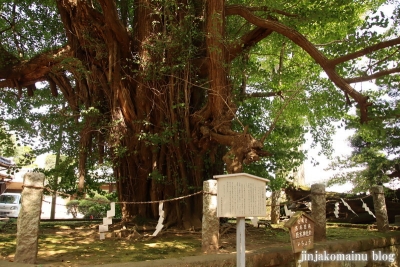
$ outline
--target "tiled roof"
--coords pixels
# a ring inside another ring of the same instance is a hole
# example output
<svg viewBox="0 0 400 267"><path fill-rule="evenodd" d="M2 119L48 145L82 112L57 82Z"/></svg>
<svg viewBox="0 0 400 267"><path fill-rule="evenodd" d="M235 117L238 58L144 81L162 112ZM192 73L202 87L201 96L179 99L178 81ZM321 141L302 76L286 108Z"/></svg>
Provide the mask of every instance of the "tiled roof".
<svg viewBox="0 0 400 267"><path fill-rule="evenodd" d="M8 168L9 167L13 165L11 161L12 160L9 160L5 158L0 156L0 166Z"/></svg>

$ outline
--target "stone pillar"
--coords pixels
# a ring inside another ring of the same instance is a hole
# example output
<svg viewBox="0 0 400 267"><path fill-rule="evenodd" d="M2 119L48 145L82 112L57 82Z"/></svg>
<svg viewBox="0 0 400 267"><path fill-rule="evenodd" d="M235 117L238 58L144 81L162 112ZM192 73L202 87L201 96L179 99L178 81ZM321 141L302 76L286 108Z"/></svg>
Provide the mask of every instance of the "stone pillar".
<svg viewBox="0 0 400 267"><path fill-rule="evenodd" d="M202 252L208 253L217 252L219 247L219 219L217 216L217 180L208 180L203 182L203 189L204 193L203 198L203 207L202 230Z"/></svg>
<svg viewBox="0 0 400 267"><path fill-rule="evenodd" d="M271 220L272 207L272 203L271 198L270 196L266 201L266 220Z"/></svg>
<svg viewBox="0 0 400 267"><path fill-rule="evenodd" d="M378 231L383 232L389 230L389 225L387 211L385 202L385 198L383 188L383 186L375 185L376 186L372 186L371 191L373 197L374 207L377 224Z"/></svg>
<svg viewBox="0 0 400 267"><path fill-rule="evenodd" d="M21 196L22 199L21 208L17 222L17 232L16 251L14 261L24 263L35 264L36 262L38 250L38 240L40 219L43 193L43 189L31 188L34 187L43 187L45 178L44 174L40 173L29 172L24 175L24 187Z"/></svg>
<svg viewBox="0 0 400 267"><path fill-rule="evenodd" d="M279 199L281 195L281 191L279 190L275 191L273 191L271 195L271 223L274 224L278 224L280 220L280 204Z"/></svg>
<svg viewBox="0 0 400 267"><path fill-rule="evenodd" d="M313 184L311 187L312 212L311 214L313 219L315 223L314 234L314 241L326 241L326 203L325 184Z"/></svg>

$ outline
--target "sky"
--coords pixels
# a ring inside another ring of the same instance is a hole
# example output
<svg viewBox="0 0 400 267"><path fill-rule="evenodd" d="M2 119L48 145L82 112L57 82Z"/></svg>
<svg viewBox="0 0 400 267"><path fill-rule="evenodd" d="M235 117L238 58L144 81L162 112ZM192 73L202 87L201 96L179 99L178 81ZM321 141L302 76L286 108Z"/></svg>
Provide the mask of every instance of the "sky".
<svg viewBox="0 0 400 267"><path fill-rule="evenodd" d="M319 156L318 153L320 151L320 147L316 147L316 148L309 150L309 159L304 163L305 175L305 181L306 185L310 185L316 183L320 183L324 182L328 179L333 175L333 171L329 171L323 170L328 167L331 160L324 156L323 155ZM347 140L349 136L353 134L355 130L346 130L341 127L333 137L333 144L334 152L332 158L339 156L349 155L352 149L351 149ZM348 183L344 185L337 185L326 189L327 191L342 192L348 192L354 187L350 184L352 183ZM370 82L364 82L359 84L353 84L354 88L358 91L362 91L363 88L368 89L376 87ZM388 4L388 5L381 7L378 11L385 12L386 16L390 16L394 9L393 5ZM318 160L320 164L314 167L310 159L313 157ZM305 148L307 149L310 147L311 141L310 141L305 144ZM384 31L384 29L377 28L373 30L380 31Z"/></svg>
<svg viewBox="0 0 400 267"><path fill-rule="evenodd" d="M315 183L323 183L327 181L334 173L333 171L329 171L325 170L330 164L331 160L323 155L318 155L320 148L309 149L309 159L304 162L305 184L309 186ZM352 149L349 145L348 137L354 133L354 130L346 130L342 127L333 137L332 141L333 143L334 153L332 154L332 158L339 156L343 156L350 155ZM349 182L343 185L336 185L325 189L328 191L343 193L349 192L353 188L352 184ZM392 189L400 189L400 181L393 180L389 183L383 185ZM314 167L311 162L311 157L317 159L320 164ZM305 148L309 147L312 141L306 142Z"/></svg>
<svg viewBox="0 0 400 267"><path fill-rule="evenodd" d="M304 165L305 173L305 181L306 185L310 185L316 183L322 183L324 182L333 175L333 171L328 171L324 170L329 166L330 160L326 156L322 155L317 155L321 148L317 147L309 150L309 159L305 161ZM352 149L351 149L347 140L349 136L355 132L352 130L345 130L344 128L340 128L334 136L332 140L333 144L334 152L331 157L350 155ZM328 191L343 192L347 192L352 189L352 185L348 183L349 184L333 186L326 189ZM315 166L310 162L312 157L316 159L319 163L319 165ZM312 141L308 141L305 146L305 149L309 147Z"/></svg>

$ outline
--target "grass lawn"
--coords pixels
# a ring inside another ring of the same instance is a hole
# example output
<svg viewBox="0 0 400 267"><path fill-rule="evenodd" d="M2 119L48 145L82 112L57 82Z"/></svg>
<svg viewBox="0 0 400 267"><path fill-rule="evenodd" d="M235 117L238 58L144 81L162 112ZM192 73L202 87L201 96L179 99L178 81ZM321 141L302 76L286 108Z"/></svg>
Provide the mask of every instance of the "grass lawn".
<svg viewBox="0 0 400 267"><path fill-rule="evenodd" d="M93 222L74 221L64 222L42 222L40 226L38 262L38 266L80 266L92 264L100 264L141 261L171 258L179 258L187 256L202 255L201 248L201 233L188 231L168 230L153 238L148 235L152 233L143 233L137 238L118 238L109 236L104 240L99 240L98 225ZM271 246L280 247L290 247L290 240L288 230L281 225L272 225L272 228L255 228L249 225L246 229L246 249L263 249ZM16 247L16 220L11 220L7 223L0 221L0 255L2 260L13 260ZM327 225L327 240L359 239L369 237L377 237L385 235L374 230L369 230L362 228L338 227L334 225ZM222 246L221 253L231 253L235 251L236 233L233 224L232 230L228 231L221 237L220 242Z"/></svg>

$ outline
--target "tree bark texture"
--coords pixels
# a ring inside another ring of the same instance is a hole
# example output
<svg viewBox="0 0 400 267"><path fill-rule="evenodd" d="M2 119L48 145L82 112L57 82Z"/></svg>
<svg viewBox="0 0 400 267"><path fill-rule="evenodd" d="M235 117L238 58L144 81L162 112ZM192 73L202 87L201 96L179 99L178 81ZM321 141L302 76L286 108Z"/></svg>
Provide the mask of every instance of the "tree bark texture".
<svg viewBox="0 0 400 267"><path fill-rule="evenodd" d="M114 169L120 201L132 202L168 199L189 194L202 189L202 180L222 172L219 144L200 134L199 129L205 124L209 127L229 128L233 113L225 103L229 89L227 85L227 69L223 63L226 57L226 49L223 45L223 19L224 1L197 2L192 5L185 1L177 1L172 4L163 6L155 1L145 0L135 0L134 30L131 35L126 29L127 25L118 19L114 1L100 1L101 13L82 1L61 0L58 5L64 26L68 31L67 35L73 59L69 70L79 82L73 87L66 81L64 70L53 70L49 76L65 95L71 107L78 112L80 106L98 108L102 118L87 115L81 133L79 160L79 188L83 190L87 159L96 139L92 133L107 122L112 126L106 132L106 140L114 165ZM201 195L165 204L166 223L176 223L185 228L200 227L202 206ZM158 216L157 204L142 205L126 204L122 207L125 220L136 216L151 217ZM198 53L199 57L205 47L209 66L213 66L208 73L199 73L197 67L190 64L191 53ZM206 11L214 13L205 22L197 21L198 30L209 29L210 34L195 40L189 35L193 29L193 18ZM208 89L199 87L192 78L199 75L211 81ZM208 91L213 93L206 105L204 100ZM222 120L227 126L219 125ZM182 40L180 44L172 40Z"/></svg>
<svg viewBox="0 0 400 267"><path fill-rule="evenodd" d="M79 169L79 189L83 190L85 185L86 167L90 153L102 139L92 133L99 131L105 135L105 143L114 163L114 169L120 201L131 202L169 199L201 190L203 180L223 172L222 157L230 172L242 172L244 161L250 162L258 159L263 146L248 133L237 133L231 130L231 122L237 109L231 100L232 89L228 79L229 68L227 63L239 54L241 45L237 45L230 52L225 42L225 0L188 2L184 0L172 1L166 5L150 0L136 0L133 25L127 25L127 21L118 19L114 1L99 0L101 11L82 1L58 0L58 6L68 39L68 53L64 56L70 59L69 64L59 68L52 68L47 77L51 84L56 85L64 95L73 111L80 112L81 108L95 107L100 113L100 117L86 114L80 136ZM201 195L183 200L165 204L167 227L169 223L177 223L183 228L200 227L202 206ZM136 216L151 217L158 216L157 204L137 205L127 203L122 206L124 218L130 219ZM71 73L77 82L73 86L67 79L67 72ZM253 41L251 33L243 41ZM135 27L131 34L127 30L128 26ZM231 150L223 152L225 146L230 146ZM203 59L199 61L193 61L193 57Z"/></svg>

